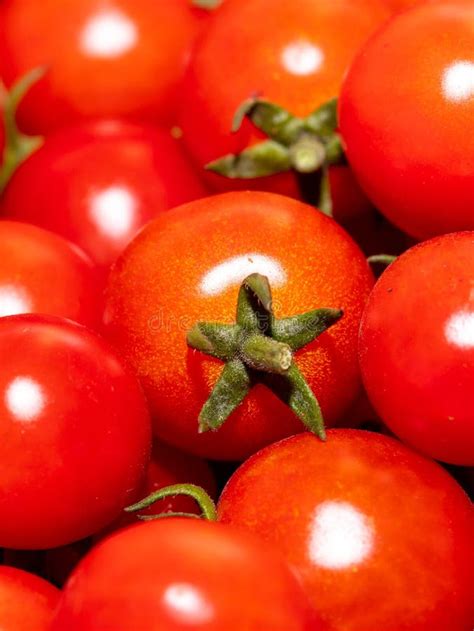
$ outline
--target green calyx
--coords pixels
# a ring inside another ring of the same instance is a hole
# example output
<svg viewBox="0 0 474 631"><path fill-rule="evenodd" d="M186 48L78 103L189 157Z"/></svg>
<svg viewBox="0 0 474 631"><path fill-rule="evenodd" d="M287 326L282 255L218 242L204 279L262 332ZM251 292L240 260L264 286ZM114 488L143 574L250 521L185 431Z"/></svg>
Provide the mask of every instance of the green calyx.
<svg viewBox="0 0 474 631"><path fill-rule="evenodd" d="M191 0L191 4L196 7L199 8L209 10L213 10L217 8L221 5L222 1L223 0Z"/></svg>
<svg viewBox="0 0 474 631"><path fill-rule="evenodd" d="M281 107L265 100L255 98L245 101L238 109L234 117L232 132L238 131L246 117L269 138L246 149L239 154L230 154L208 164L205 168L216 173L230 178L251 179L273 175L291 170L302 176L320 172L319 184L320 188L319 208L328 215L332 212L329 190L328 168L332 165L343 162L344 158L340 137L337 131L337 98L323 105L305 118L296 117Z"/></svg>
<svg viewBox="0 0 474 631"><path fill-rule="evenodd" d="M294 411L308 430L325 439L324 422L319 404L294 360L294 353L312 341L340 319L344 313L339 309L318 309L288 318L278 319L273 315L271 288L267 277L259 274L252 274L243 281L238 294L236 321L234 325L215 323L199 322L187 333L187 342L190 347L225 362L224 368L210 396L204 405L199 416L199 432L219 429L230 415L242 402L254 384L263 383Z"/></svg>
<svg viewBox="0 0 474 631"><path fill-rule="evenodd" d="M5 148L2 162L0 170L0 193L4 189L16 169L25 160L40 147L43 142L43 138L38 136L29 136L20 132L16 123L16 118L18 107L26 94L34 84L36 84L44 75L46 71L45 67L40 67L33 70L27 74L15 84L9 92L3 87L4 115L5 141Z"/></svg>
<svg viewBox="0 0 474 631"><path fill-rule="evenodd" d="M213 521L217 521L217 513L215 504L211 498L204 489L196 485L190 484L176 484L161 489L151 494L142 500L124 509L128 513L134 513L146 509L158 501L170 497L174 497L182 495L190 497L197 503L201 510L201 516L191 513L166 512L154 515L137 515L137 518L143 521L149 521L162 518L177 517L201 518Z"/></svg>

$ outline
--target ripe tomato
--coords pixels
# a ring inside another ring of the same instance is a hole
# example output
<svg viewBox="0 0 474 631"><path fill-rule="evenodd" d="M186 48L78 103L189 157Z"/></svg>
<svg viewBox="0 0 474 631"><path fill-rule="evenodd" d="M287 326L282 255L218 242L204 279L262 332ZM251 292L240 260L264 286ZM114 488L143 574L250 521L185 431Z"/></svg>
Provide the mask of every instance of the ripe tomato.
<svg viewBox="0 0 474 631"><path fill-rule="evenodd" d="M56 235L31 225L8 221L0 221L0 316L5 316L31 312L51 314L68 318L93 327L99 324L102 310L101 284L91 261L77 247Z"/></svg>
<svg viewBox="0 0 474 631"><path fill-rule="evenodd" d="M200 12L193 10L189 0L109 0L105 3L101 0L69 0L66 11L62 0L6 0L1 2L0 73L8 85L35 67L45 65L48 69L46 76L27 95L19 110L20 126L30 133L45 133L76 120L98 116L128 116L153 119L168 120L172 118L178 100L178 87L187 64L192 44L201 27Z"/></svg>
<svg viewBox="0 0 474 631"><path fill-rule="evenodd" d="M474 136L467 132L474 118L474 75L472 22L474 18L474 3L456 1L425 3L392 19L362 49L352 65L345 82L340 98L340 125L349 160L365 191L379 209L394 223L413 236L422 239L439 234L474 228Z"/></svg>
<svg viewBox="0 0 474 631"><path fill-rule="evenodd" d="M49 631L51 620L61 592L46 581L30 573L12 567L0 566L0 618L2 631Z"/></svg>
<svg viewBox="0 0 474 631"><path fill-rule="evenodd" d="M344 317L334 326L296 354L297 363L318 399L328 424L334 424L357 393L359 382L356 347L356 340L361 314L373 281L371 273L361 252L348 236L334 221L295 200L267 193L235 192L196 201L164 214L148 225L129 246L114 267L110 278L105 319L108 336L129 361L142 381L153 414L155 433L165 441L197 454L220 459L241 459L265 445L302 429L302 425L287 407L265 386L257 384L218 432L198 433L198 414L222 371L222 362L190 349L186 342L186 333L199 320L234 322L238 291L243 279L255 271L267 275L274 290L274 304L276 317L285 317L321 307L344 308Z"/></svg>
<svg viewBox="0 0 474 631"><path fill-rule="evenodd" d="M404 441L431 457L455 464L474 465L474 316L474 231L442 236L415 246L390 265L379 280L370 298L362 323L360 337L360 361L366 389L375 408L389 428Z"/></svg>
<svg viewBox="0 0 474 631"><path fill-rule="evenodd" d="M393 439L378 434L356 430L331 430L326 444L309 434L296 436L266 448L242 465L227 484L218 507L219 519L225 523L254 532L278 547L290 564L297 570L316 609L332 631L464 631L472 629L474 622L474 603L472 591L474 583L473 514L469 500L457 483L438 465L418 455Z"/></svg>
<svg viewBox="0 0 474 631"><path fill-rule="evenodd" d="M198 628L204 631L283 631L316 631L321 628L308 606L298 582L277 554L261 545L259 541L215 523L186 519L167 519L138 525L117 533L94 548L81 563L66 586L50 631L103 631L120 629L124 631L178 631L189 628Z"/></svg>
<svg viewBox="0 0 474 631"><path fill-rule="evenodd" d="M393 12L397 12L402 11L427 0L386 0L386 3Z"/></svg>
<svg viewBox="0 0 474 631"><path fill-rule="evenodd" d="M9 360L2 362L0 370L0 430L2 438L0 449L0 547L38 549L59 546L87 536L97 531L117 517L123 507L133 500L135 490L142 480L150 448L150 424L144 400L137 382L126 370L120 360L104 341L85 328L63 319L37 315L25 315L0 318L0 356Z"/></svg>
<svg viewBox="0 0 474 631"><path fill-rule="evenodd" d="M200 167L229 153L237 153L265 137L246 120L237 134L231 134L232 120L237 109L246 99L257 96L274 101L296 116L307 116L328 100L338 95L344 74L355 53L371 33L389 14L382 1L374 0L339 0L335 3L324 0L300 0L296 3L285 0L227 0L211 22L205 34L197 44L185 81L179 122L184 134L183 138ZM254 180L231 180L209 173L209 183L218 191L249 187L300 197L294 174L290 173ZM367 203L350 173L343 177L332 174L332 182L338 201L344 202L344 186L355 189L357 204L366 209ZM335 206L335 215L345 210Z"/></svg>
<svg viewBox="0 0 474 631"><path fill-rule="evenodd" d="M101 266L109 266L141 227L162 211L205 195L204 189L182 154L176 142L163 130L142 126L131 125L118 121L103 121L60 131L48 138L43 146L20 167L7 187L2 206L4 215L44 227L60 234L78 244Z"/></svg>

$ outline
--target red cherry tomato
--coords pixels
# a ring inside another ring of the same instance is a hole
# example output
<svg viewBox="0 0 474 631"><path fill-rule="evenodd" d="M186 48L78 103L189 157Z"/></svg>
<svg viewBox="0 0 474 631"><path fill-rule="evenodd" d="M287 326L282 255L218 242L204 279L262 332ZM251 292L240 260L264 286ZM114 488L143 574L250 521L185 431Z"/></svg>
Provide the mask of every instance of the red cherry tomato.
<svg viewBox="0 0 474 631"><path fill-rule="evenodd" d="M189 58L190 49L201 25L200 12L193 10L189 0L109 0L105 3L101 0L69 0L66 11L62 0L5 0L1 5L0 72L8 86L33 68L43 65L47 66L47 74L29 93L20 107L19 116L21 127L32 133L45 133L76 120L98 116L129 116L165 120L172 119L179 95L178 87Z"/></svg>
<svg viewBox="0 0 474 631"><path fill-rule="evenodd" d="M247 120L237 134L231 134L232 120L238 107L248 98L257 96L274 101L297 116L306 116L328 100L338 95L344 74L357 50L381 21L389 15L382 2L374 0L328 2L324 0L300 0L296 3L284 0L227 1L216 15L196 47L185 82L179 122L184 134L183 138L200 167L229 153L238 153L263 137ZM209 183L217 190L223 191L249 187L299 197L300 193L295 178L291 173L254 180L231 180L208 173ZM344 202L344 185L354 190L357 205L365 210L367 202L349 173L343 178L336 176L331 178L337 201ZM335 215L346 212L345 206L335 206Z"/></svg>
<svg viewBox="0 0 474 631"><path fill-rule="evenodd" d="M337 324L296 354L296 360L319 401L328 424L334 424L357 393L359 382L356 347L356 340L361 314L373 281L371 273L360 250L336 223L311 207L291 199L266 193L235 192L199 200L162 215L143 230L119 259L111 275L105 316L108 336L134 367L144 386L152 412L156 434L165 441L197 454L220 459L241 459L265 445L302 429L302 425L288 408L265 386L257 384L218 432L198 433L198 414L223 369L222 362L186 347L186 332L198 321L234 322L238 291L243 279L255 271L267 275L272 286L276 317L286 317L321 307L343 308L345 315Z"/></svg>
<svg viewBox="0 0 474 631"><path fill-rule="evenodd" d="M388 427L403 440L429 456L455 464L474 466L474 231L442 236L415 246L390 265L379 280L371 296L362 322L360 338L360 360L365 384L372 403Z"/></svg>
<svg viewBox="0 0 474 631"><path fill-rule="evenodd" d="M136 380L126 371L121 361L103 340L86 329L69 321L41 315L25 315L0 318L0 357L5 358L0 367L0 429L2 437L0 449L0 547L37 549L59 546L87 536L97 531L117 517L123 507L133 500L135 490L141 483L150 449L150 425L144 399Z"/></svg>
<svg viewBox="0 0 474 631"><path fill-rule="evenodd" d="M357 56L347 76L340 98L340 125L350 163L367 194L388 219L413 236L422 239L439 234L474 228L474 135L467 132L474 118L474 72L472 23L474 19L474 6L472 2L429 2L395 17L372 38Z"/></svg>
<svg viewBox="0 0 474 631"><path fill-rule="evenodd" d="M309 434L296 436L266 448L243 464L229 481L220 500L218 511L222 522L253 532L278 547L290 564L297 570L316 609L332 631L469 631L474 625L474 578L473 515L471 503L457 483L438 465L418 455L393 439L378 434L356 430L331 430L326 444Z"/></svg>
<svg viewBox="0 0 474 631"><path fill-rule="evenodd" d="M12 567L0 566L0 619L2 631L49 631L52 617L60 595L60 591L46 581L30 573Z"/></svg>
<svg viewBox="0 0 474 631"><path fill-rule="evenodd" d="M117 121L103 121L60 131L48 138L43 146L20 167L6 189L2 207L6 216L33 223L58 233L78 244L101 266L109 266L141 227L162 211L205 195L204 189L182 154L176 142L164 130L132 125Z"/></svg>
<svg viewBox="0 0 474 631"><path fill-rule="evenodd" d="M117 533L96 547L81 563L67 584L51 627L51 631L117 631L177 631L194 628L208 631L318 631L321 627L310 610L296 579L276 554L256 540L218 524L196 520L166 519L138 525Z"/></svg>
<svg viewBox="0 0 474 631"><path fill-rule="evenodd" d="M102 311L101 283L92 263L77 247L56 235L31 225L8 221L0 221L0 316L5 316L31 312L51 314L68 318L93 327L99 324Z"/></svg>

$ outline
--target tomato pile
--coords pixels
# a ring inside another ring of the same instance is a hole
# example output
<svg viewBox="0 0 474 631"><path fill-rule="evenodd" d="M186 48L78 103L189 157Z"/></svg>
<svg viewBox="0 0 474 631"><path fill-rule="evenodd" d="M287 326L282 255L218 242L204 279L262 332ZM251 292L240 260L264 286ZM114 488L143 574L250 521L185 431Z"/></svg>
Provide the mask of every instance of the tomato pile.
<svg viewBox="0 0 474 631"><path fill-rule="evenodd" d="M0 409L0 630L10 631L474 631L474 220L474 0L40 0L0 0Z"/></svg>

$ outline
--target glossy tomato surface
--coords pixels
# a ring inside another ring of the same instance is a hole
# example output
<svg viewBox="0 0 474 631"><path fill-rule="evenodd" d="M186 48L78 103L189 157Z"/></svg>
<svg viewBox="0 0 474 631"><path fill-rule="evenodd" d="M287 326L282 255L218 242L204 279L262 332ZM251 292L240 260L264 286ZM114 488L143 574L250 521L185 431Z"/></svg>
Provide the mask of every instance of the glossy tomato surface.
<svg viewBox="0 0 474 631"><path fill-rule="evenodd" d="M0 545L4 547L33 549L59 546L92 534L117 517L123 507L128 504L136 488L142 481L150 451L150 424L143 396L135 377L128 373L121 361L103 340L85 328L63 319L37 315L24 315L0 318L0 357L5 358L0 369L0 429L2 438L0 450L2 465L0 473Z"/></svg>
<svg viewBox="0 0 474 631"><path fill-rule="evenodd" d="M99 266L108 267L143 225L164 210L206 195L204 189L182 153L177 143L166 130L145 126L128 124L120 121L103 121L78 126L59 131L48 138L43 146L20 167L6 189L1 207L4 215L41 226L58 233L76 243L88 253Z"/></svg>
<svg viewBox="0 0 474 631"><path fill-rule="evenodd" d="M473 589L474 577L473 511L469 499L455 481L437 464L420 456L393 439L377 434L356 430L330 430L326 444L309 434L296 436L266 448L243 464L229 481L222 495L218 509L220 521L250 531L278 547L288 561L298 572L315 607L332 631L469 631L474 623Z"/></svg>
<svg viewBox="0 0 474 631"><path fill-rule="evenodd" d="M422 239L439 234L474 228L474 136L468 132L474 118L474 35L473 31L474 3L455 0L451 2L428 2L395 17L371 39L358 55L351 67L342 90L340 102L340 125L349 161L366 193L379 209L394 223L412 236Z"/></svg>
<svg viewBox="0 0 474 631"><path fill-rule="evenodd" d="M381 0L336 0L300 0L296 3L285 0L228 0L213 19L196 47L185 81L179 122L184 134L183 138L200 167L229 153L238 153L264 136L246 120L238 134L231 134L232 120L237 109L246 99L257 96L274 101L297 116L306 116L328 100L337 96L345 73L355 54L372 32L390 14ZM240 181L209 174L209 182L218 190L234 190L237 186L300 196L293 174L289 173L269 178ZM343 192L343 183L335 176L332 186ZM357 204L366 205L361 192L357 190ZM355 188L356 184L351 181L348 186Z"/></svg>
<svg viewBox="0 0 474 631"><path fill-rule="evenodd" d="M198 415L223 369L223 362L188 348L185 334L198 321L234 323L239 286L249 274L257 272L268 277L273 290L275 316L284 317L323 307L344 308L344 316L338 323L296 354L296 361L319 400L328 425L334 424L356 395L359 385L356 345L359 322L373 279L362 253L346 233L333 221L313 208L291 199L267 193L237 192L202 199L164 214L145 228L125 251L113 269L109 282L105 317L108 337L133 366L144 387L153 414L155 433L162 439L191 452L218 459L242 459L267 444L301 430L303 426L286 406L265 386L258 383L218 432L198 434Z"/></svg>
<svg viewBox="0 0 474 631"><path fill-rule="evenodd" d="M43 579L22 570L6 566L0 566L0 618L2 631L49 631L51 620L60 595L60 591Z"/></svg>
<svg viewBox="0 0 474 631"><path fill-rule="evenodd" d="M191 46L201 27L200 12L194 11L189 0L69 0L66 7L62 0L6 0L1 3L0 70L2 78L10 85L30 70L43 65L47 68L46 76L29 93L20 109L20 121L22 128L33 133L45 133L76 120L98 116L126 116L162 120L172 119L178 96L178 86L188 61Z"/></svg>
<svg viewBox="0 0 474 631"><path fill-rule="evenodd" d="M474 465L474 231L441 236L418 245L406 252L383 273L370 297L362 323L360 338L360 361L366 388L374 406L387 425L404 441L433 458L460 465Z"/></svg>
<svg viewBox="0 0 474 631"><path fill-rule="evenodd" d="M219 524L195 520L167 519L138 525L116 534L96 547L81 563L66 586L50 631L138 631L183 631L188 628L212 631L318 631L321 627L311 612L298 582L279 556L256 540Z"/></svg>
<svg viewBox="0 0 474 631"><path fill-rule="evenodd" d="M102 284L91 260L73 244L54 234L31 225L9 221L0 221L0 317L25 313L44 313L65 317L93 327L100 325L102 311Z"/></svg>

